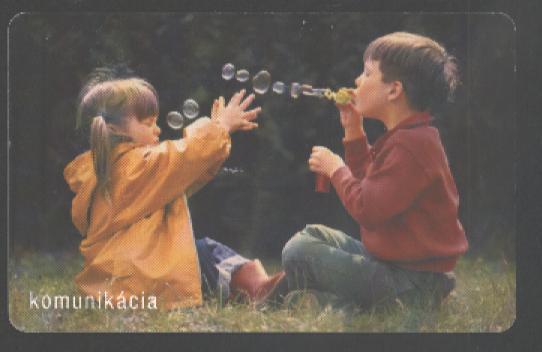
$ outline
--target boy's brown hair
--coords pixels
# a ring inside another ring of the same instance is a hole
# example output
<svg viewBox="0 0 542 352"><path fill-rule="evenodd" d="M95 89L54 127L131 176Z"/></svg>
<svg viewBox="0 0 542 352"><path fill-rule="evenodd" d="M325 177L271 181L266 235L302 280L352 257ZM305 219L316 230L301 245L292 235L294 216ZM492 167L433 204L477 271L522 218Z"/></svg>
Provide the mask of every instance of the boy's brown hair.
<svg viewBox="0 0 542 352"><path fill-rule="evenodd" d="M384 83L396 80L401 81L406 96L412 108L421 111L438 112L447 102L452 100L454 91L459 83L458 72L455 58L447 53L444 47L435 41L427 37L405 32L396 32L375 39L366 49L363 57L364 61L369 60L378 61Z"/></svg>

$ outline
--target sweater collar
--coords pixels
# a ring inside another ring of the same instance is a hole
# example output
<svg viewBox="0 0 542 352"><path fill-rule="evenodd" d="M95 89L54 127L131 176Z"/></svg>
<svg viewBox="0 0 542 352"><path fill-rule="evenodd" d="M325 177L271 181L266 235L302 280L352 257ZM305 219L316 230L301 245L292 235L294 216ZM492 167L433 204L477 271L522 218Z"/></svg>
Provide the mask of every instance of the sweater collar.
<svg viewBox="0 0 542 352"><path fill-rule="evenodd" d="M421 126L426 126L430 124L432 120L430 114L426 112L417 113L410 116L399 123L395 127L387 132L390 133L399 129L404 129L413 128Z"/></svg>
<svg viewBox="0 0 542 352"><path fill-rule="evenodd" d="M389 130L376 140L371 150L373 158L373 161L378 152L384 144L394 133L400 129L408 129L425 126L429 126L433 119L428 112L423 112L421 113L417 113L410 116L402 121L393 128Z"/></svg>

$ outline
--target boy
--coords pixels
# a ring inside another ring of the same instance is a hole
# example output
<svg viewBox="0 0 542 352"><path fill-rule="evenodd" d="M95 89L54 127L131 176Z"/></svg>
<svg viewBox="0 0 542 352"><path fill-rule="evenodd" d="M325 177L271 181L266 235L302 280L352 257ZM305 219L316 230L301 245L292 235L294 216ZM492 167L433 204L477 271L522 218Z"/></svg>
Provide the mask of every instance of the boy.
<svg viewBox="0 0 542 352"><path fill-rule="evenodd" d="M324 147L314 146L308 163L311 170L329 177L343 205L360 226L361 242L337 230L321 225L310 225L293 236L283 249L282 258L289 290L308 289L321 304L323 299L329 303L354 302L364 308L399 297L419 297L427 294L438 303L456 286L452 271L460 254L469 248L464 231L458 217L458 194L437 129L430 126L430 115L443 106L451 95L458 83L457 70L453 57L449 56L443 47L429 38L399 31L379 38L369 44L364 54L364 71L356 80L351 103L338 107L344 132L345 160ZM387 132L369 147L362 125L362 116L378 119L386 125Z"/></svg>

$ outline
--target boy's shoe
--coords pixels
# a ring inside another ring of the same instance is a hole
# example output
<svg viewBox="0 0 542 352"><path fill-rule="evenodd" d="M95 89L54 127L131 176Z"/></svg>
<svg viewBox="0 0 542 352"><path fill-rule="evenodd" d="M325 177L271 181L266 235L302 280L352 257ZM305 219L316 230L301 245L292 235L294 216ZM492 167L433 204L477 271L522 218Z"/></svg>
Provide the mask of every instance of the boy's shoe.
<svg viewBox="0 0 542 352"><path fill-rule="evenodd" d="M285 296L283 304L283 308L290 310L320 310L321 306L317 294L311 290L295 290L290 292Z"/></svg>
<svg viewBox="0 0 542 352"><path fill-rule="evenodd" d="M448 297L451 292L452 292L456 285L456 278L453 272L442 273L435 281L434 294L436 304L439 305L444 299Z"/></svg>
<svg viewBox="0 0 542 352"><path fill-rule="evenodd" d="M290 291L289 291L287 278L284 276L276 285L269 295L266 298L265 303L270 306L276 308L281 306L284 302L285 298Z"/></svg>

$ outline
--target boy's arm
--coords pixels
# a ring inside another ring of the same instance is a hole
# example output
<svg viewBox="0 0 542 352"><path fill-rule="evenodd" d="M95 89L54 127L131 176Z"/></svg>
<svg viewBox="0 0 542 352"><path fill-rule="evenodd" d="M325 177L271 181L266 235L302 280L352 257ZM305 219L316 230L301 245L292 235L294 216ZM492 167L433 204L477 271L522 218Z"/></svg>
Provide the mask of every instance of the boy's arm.
<svg viewBox="0 0 542 352"><path fill-rule="evenodd" d="M360 179L363 178L370 163L370 148L368 144L365 132L363 128L363 119L360 113L356 111L356 110L352 104L346 105L338 105L341 123L344 129L343 145L345 150L345 161L355 177Z"/></svg>
<svg viewBox="0 0 542 352"><path fill-rule="evenodd" d="M368 167L371 161L370 152L370 148L368 144L366 136L363 134L353 139L349 139L347 135L343 140L343 144L345 153L345 163L350 169L354 177L361 179L365 176Z"/></svg>
<svg viewBox="0 0 542 352"><path fill-rule="evenodd" d="M357 222L365 227L370 228L382 223L397 215L409 207L420 193L429 185L431 179L423 167L409 151L399 145L395 145L387 152L381 165L374 167L369 174L362 179L356 178L348 167L344 166L333 173L331 180L343 204L349 213Z"/></svg>

